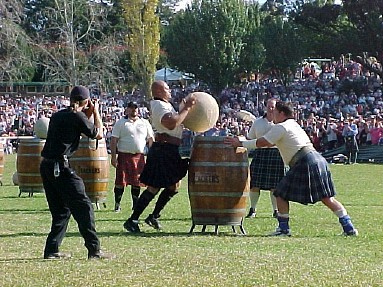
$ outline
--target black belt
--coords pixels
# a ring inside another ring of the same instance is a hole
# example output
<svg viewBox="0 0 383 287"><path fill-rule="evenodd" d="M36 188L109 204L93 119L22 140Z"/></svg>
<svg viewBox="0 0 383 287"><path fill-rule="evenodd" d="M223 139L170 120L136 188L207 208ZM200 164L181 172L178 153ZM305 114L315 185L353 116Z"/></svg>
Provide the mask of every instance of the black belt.
<svg viewBox="0 0 383 287"><path fill-rule="evenodd" d="M294 166L298 161L310 152L313 151L315 151L315 148L311 146L304 146L295 154L291 160L290 159L289 166L290 168Z"/></svg>
<svg viewBox="0 0 383 287"><path fill-rule="evenodd" d="M172 145L180 146L182 142L182 140L176 137L168 135L169 134L163 133L159 133L155 134L155 141L161 143L165 143L174 144Z"/></svg>
<svg viewBox="0 0 383 287"><path fill-rule="evenodd" d="M54 163L58 162L61 163L68 162L68 159L66 155L61 158L43 158L43 161L50 163Z"/></svg>

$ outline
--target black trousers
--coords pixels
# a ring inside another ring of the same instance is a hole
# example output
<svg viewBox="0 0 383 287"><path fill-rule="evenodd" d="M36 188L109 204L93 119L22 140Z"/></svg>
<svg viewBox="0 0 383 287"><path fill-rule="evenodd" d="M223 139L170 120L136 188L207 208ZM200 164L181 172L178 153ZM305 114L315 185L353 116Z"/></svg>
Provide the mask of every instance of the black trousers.
<svg viewBox="0 0 383 287"><path fill-rule="evenodd" d="M358 144L356 140L355 136L346 136L345 139L345 146L348 158L348 163L356 163L357 159L357 154L359 150Z"/></svg>
<svg viewBox="0 0 383 287"><path fill-rule="evenodd" d="M43 160L40 166L40 171L50 212L52 216L51 230L47 238L45 247L44 254L58 252L61 244L65 235L71 214L77 223L80 232L85 241L85 246L88 250L88 253L92 254L100 250L100 243L96 233L95 225L94 212L91 201L85 192L85 187L82 179L66 164L60 162L60 175L54 178L54 162L50 162Z"/></svg>

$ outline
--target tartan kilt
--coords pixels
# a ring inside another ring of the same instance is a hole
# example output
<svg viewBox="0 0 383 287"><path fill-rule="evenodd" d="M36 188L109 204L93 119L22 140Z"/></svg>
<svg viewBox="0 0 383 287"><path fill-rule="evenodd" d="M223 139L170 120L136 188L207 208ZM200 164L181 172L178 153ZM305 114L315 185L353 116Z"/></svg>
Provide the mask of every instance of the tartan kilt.
<svg viewBox="0 0 383 287"><path fill-rule="evenodd" d="M146 185L157 188L164 188L169 187L179 182L182 178L186 176L188 168L189 163L189 159L182 159L180 156L178 146L167 143L154 142L149 151L147 155L146 163L143 171L140 176L140 181Z"/></svg>
<svg viewBox="0 0 383 287"><path fill-rule="evenodd" d="M259 188L265 190L275 189L281 179L285 176L286 170L283 161L277 148L263 148L261 149L255 149L253 154L253 158L250 165L251 178L250 183L250 188L258 187Z"/></svg>
<svg viewBox="0 0 383 287"><path fill-rule="evenodd" d="M139 177L144 168L145 163L145 159L144 154L139 154L121 153L119 152L117 157L118 165L116 171L115 185L124 186L130 185L137 186L145 186L140 183Z"/></svg>
<svg viewBox="0 0 383 287"><path fill-rule="evenodd" d="M276 196L283 198L284 200L291 201L307 205L308 204L313 204L325 198L336 196L335 188L327 162L317 151L311 151L303 157L287 172L285 177L280 181L274 194Z"/></svg>

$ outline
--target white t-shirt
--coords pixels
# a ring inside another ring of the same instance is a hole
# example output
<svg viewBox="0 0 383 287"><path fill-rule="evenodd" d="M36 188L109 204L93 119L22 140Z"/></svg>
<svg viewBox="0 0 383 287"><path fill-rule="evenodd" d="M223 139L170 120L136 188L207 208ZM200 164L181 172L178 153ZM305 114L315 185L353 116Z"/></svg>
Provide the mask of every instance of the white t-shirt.
<svg viewBox="0 0 383 287"><path fill-rule="evenodd" d="M147 139L154 138L153 130L149 122L145 119L138 118L138 119L134 121L129 119L121 118L116 123L113 128L112 133L112 137L118 138L117 149L119 152L136 154L137 153L143 153L146 145Z"/></svg>
<svg viewBox="0 0 383 287"><path fill-rule="evenodd" d="M263 117L256 119L253 123L249 131L248 136L249 139L257 139L264 136L266 133L270 131L270 130L274 125L274 123L269 121L268 121L266 117Z"/></svg>
<svg viewBox="0 0 383 287"><path fill-rule="evenodd" d="M164 115L170 113L174 114L177 113L176 111L170 103L164 101L158 100L152 100L150 103L151 107L152 123L152 125L154 129L158 133L165 133L174 137L176 137L182 139L183 125L176 126L173 130L170 130L165 127L161 124L161 120Z"/></svg>
<svg viewBox="0 0 383 287"><path fill-rule="evenodd" d="M293 157L302 147L307 146L313 146L307 134L299 125L294 119L288 119L281 123L275 124L271 129L264 137L268 142L277 146L280 152L282 159L287 166Z"/></svg>

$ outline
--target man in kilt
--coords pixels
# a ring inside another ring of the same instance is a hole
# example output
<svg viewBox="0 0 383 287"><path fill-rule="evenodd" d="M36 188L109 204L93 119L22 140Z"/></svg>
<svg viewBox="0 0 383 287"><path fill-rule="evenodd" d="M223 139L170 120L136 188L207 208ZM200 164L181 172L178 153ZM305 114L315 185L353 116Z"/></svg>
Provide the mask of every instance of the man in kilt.
<svg viewBox="0 0 383 287"><path fill-rule="evenodd" d="M140 184L139 177L145 165L145 160L144 153L147 143L150 148L154 140L154 135L153 130L149 122L145 119L140 118L138 114L138 105L130 101L125 108L125 117L118 120L114 126L112 132L110 147L111 153L111 163L116 169L115 185L114 189L115 201L115 211L118 212L121 210L120 206L125 186L131 185L131 192L133 209L140 194Z"/></svg>
<svg viewBox="0 0 383 287"><path fill-rule="evenodd" d="M324 204L338 217L343 230L343 234L347 236L356 236L358 232L353 225L351 219L343 205L335 199L335 189L331 174L326 160L315 150L306 133L294 119L294 111L291 103L277 102L274 112L274 120L276 124L271 128L269 132L259 139L249 140L240 142L238 138L226 138L225 142L235 147L243 146L249 149L253 149L265 147L277 146L283 159L284 163L289 165L290 169L279 183L274 194L277 198L278 214L278 228L270 235L277 236L291 236L289 224L289 201L297 202L303 204L313 204L320 201Z"/></svg>
<svg viewBox="0 0 383 287"><path fill-rule="evenodd" d="M278 210L276 199L273 193L274 193L276 186L285 174L285 167L279 151L275 146L270 148L266 147L259 149L255 149L253 153L253 158L250 167L251 175L250 188L250 208L247 218L255 218L257 209L256 208L260 195L260 190L270 190L270 198L273 210L273 215L276 219ZM251 127L248 135L248 139L256 139L261 137L267 133L274 124L273 121L273 110L275 109L276 101L275 99L269 99L266 106L267 110L264 116L255 120Z"/></svg>
<svg viewBox="0 0 383 287"><path fill-rule="evenodd" d="M152 126L156 132L155 137L155 141L149 150L146 163L143 171L140 176L140 182L146 185L147 189L143 191L139 198L129 219L123 225L127 231L135 233L140 232L138 221L140 216L158 192L163 188L162 192L159 196L153 211L145 220L146 223L156 229L162 228L159 221L160 213L173 196L179 192L177 190L179 181L186 176L188 165L188 160L180 157L179 150L179 146L182 142L183 122L192 106L195 105L195 100L191 97L184 101L184 107L177 113L170 102L171 96L170 89L166 82L162 81L155 81L152 85L152 91L153 99L150 104L151 106Z"/></svg>

